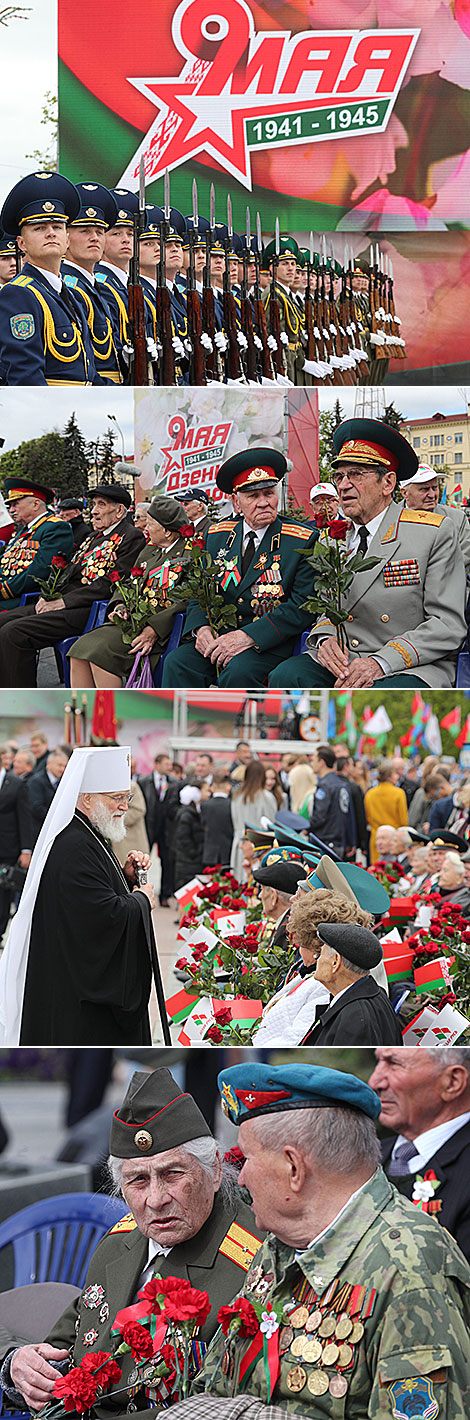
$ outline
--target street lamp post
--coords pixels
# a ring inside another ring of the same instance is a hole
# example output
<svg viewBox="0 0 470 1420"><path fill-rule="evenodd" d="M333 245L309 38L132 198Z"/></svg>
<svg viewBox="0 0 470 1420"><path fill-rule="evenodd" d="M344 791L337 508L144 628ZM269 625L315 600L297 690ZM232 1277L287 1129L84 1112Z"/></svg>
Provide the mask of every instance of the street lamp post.
<svg viewBox="0 0 470 1420"><path fill-rule="evenodd" d="M119 432L121 438L122 444L122 461L125 462L125 451L124 436L116 417L114 414L108 414L107 417L110 421L114 422Z"/></svg>

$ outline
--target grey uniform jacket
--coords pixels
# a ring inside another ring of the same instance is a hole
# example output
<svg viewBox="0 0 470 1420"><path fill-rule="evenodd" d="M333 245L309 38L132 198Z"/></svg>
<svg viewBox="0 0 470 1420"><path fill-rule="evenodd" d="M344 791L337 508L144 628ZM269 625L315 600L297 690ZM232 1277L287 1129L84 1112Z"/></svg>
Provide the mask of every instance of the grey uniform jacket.
<svg viewBox="0 0 470 1420"><path fill-rule="evenodd" d="M456 654L466 634L465 607L465 570L456 530L452 520L442 512L430 513L406 509L403 504L392 503L385 511L382 521L367 550L367 556L379 559L372 569L357 574L345 598L348 617L346 627L351 658L379 655L387 662L390 674L418 672L420 678L429 686L446 687L454 683ZM335 635L335 628L326 616L320 616L307 639L307 650L314 660L318 644L326 637Z"/></svg>
<svg viewBox="0 0 470 1420"><path fill-rule="evenodd" d="M445 504L439 504L436 510L438 512L442 512L449 517L456 528L460 548L463 558L467 577L470 573L470 522L464 510L456 506Z"/></svg>

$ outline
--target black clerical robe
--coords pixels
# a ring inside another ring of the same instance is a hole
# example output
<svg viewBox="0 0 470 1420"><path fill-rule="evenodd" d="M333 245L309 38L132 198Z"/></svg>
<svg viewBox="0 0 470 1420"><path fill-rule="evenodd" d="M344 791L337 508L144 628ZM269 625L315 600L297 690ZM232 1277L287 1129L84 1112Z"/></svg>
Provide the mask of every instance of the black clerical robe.
<svg viewBox="0 0 470 1420"><path fill-rule="evenodd" d="M69 825L57 836L42 873L33 914L20 1037L20 1045L55 1046L145 1045L151 1043L148 1008L151 980L150 945L151 919L147 896L130 891L121 866L103 836L78 810Z"/></svg>

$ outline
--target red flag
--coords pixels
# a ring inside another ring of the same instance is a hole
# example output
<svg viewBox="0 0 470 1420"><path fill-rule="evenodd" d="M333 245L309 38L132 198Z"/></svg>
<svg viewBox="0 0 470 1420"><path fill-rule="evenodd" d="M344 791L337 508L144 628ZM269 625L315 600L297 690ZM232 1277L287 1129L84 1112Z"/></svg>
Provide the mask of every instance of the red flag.
<svg viewBox="0 0 470 1420"><path fill-rule="evenodd" d="M441 719L440 724L441 728L447 729L453 737L456 736L460 729L461 725L461 714L460 707L456 706L453 710L450 711Z"/></svg>
<svg viewBox="0 0 470 1420"><path fill-rule="evenodd" d="M470 715L467 715L464 724L460 733L455 740L455 744L457 747L461 747L470 742Z"/></svg>
<svg viewBox="0 0 470 1420"><path fill-rule="evenodd" d="M115 699L113 690L96 689L91 730L93 741L116 741L117 723L115 711Z"/></svg>

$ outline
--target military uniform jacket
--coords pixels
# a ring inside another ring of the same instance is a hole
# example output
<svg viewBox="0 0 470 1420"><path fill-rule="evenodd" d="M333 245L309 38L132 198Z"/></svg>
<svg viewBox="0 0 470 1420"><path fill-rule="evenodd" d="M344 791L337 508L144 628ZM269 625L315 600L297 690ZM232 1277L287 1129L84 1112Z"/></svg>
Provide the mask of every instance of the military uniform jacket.
<svg viewBox="0 0 470 1420"><path fill-rule="evenodd" d="M35 266L25 262L22 272L0 289L0 372L2 382L7 385L82 385L102 382L96 373L92 347L83 307L72 293L68 293L69 305Z"/></svg>
<svg viewBox="0 0 470 1420"><path fill-rule="evenodd" d="M439 504L436 510L440 513L442 512L451 519L452 523L456 527L459 545L463 558L467 577L470 572L470 523L464 510L449 504Z"/></svg>
<svg viewBox="0 0 470 1420"><path fill-rule="evenodd" d="M304 327L301 312L293 295L289 289L283 285L275 282L275 292L280 308L280 322L281 334L286 338L282 342L282 347L286 360L287 374L291 380L297 384L304 384L303 369L305 357L303 346L304 340ZM268 285L263 295L263 302L266 313L266 317L269 325L270 315L271 285Z"/></svg>
<svg viewBox="0 0 470 1420"><path fill-rule="evenodd" d="M119 349L128 342L128 294L127 279L123 272L122 279L104 262L96 264L94 272L96 283L110 311L116 344Z"/></svg>
<svg viewBox="0 0 470 1420"><path fill-rule="evenodd" d="M430 686L447 686L454 683L456 655L466 633L465 607L465 572L455 529L445 514L409 510L392 502L385 512L381 524L369 544L366 557L377 557L378 561L374 568L356 575L343 601L348 610L347 631L351 658L382 655L392 673L415 672ZM309 653L314 657L319 641L336 633L327 616L319 616L307 643Z"/></svg>
<svg viewBox="0 0 470 1420"><path fill-rule="evenodd" d="M88 280L86 276L75 264L64 261L62 265L62 272L65 285L72 292L83 307L90 333L91 342L93 347L95 365L103 383L108 384L122 383L110 310L102 292L93 279Z"/></svg>
<svg viewBox="0 0 470 1420"><path fill-rule="evenodd" d="M311 524L301 525L278 516L267 528L245 576L241 577L243 530L243 517L210 525L206 538L206 549L214 559L219 558L222 571L227 568L231 578L224 592L227 603L237 605L238 624L253 640L257 649L263 651L279 646L283 650L309 624L309 614L301 609L311 590L311 571L302 553L314 543L318 532ZM184 632L190 633L206 623L205 614L195 602L190 602Z"/></svg>
<svg viewBox="0 0 470 1420"><path fill-rule="evenodd" d="M76 551L69 566L67 588L60 593L66 607L74 608L88 606L95 600L109 600L113 586L108 577L112 570L118 570L123 578L129 575L130 569L136 562L145 542L143 533L134 526L128 514L123 518L107 535L102 532L92 532Z"/></svg>
<svg viewBox="0 0 470 1420"><path fill-rule="evenodd" d="M46 580L52 570L51 565L53 556L61 554L69 561L73 555L74 545L71 526L53 514L46 513L34 521L32 525L18 531L9 541L0 559L0 601L7 603L9 609L17 605L21 596L27 592L33 592L39 595L38 580Z"/></svg>
<svg viewBox="0 0 470 1420"><path fill-rule="evenodd" d="M400 1197L379 1169L327 1231L297 1259L295 1252L269 1233L246 1277L243 1293L248 1299L270 1301L280 1317L284 1307L296 1306L295 1324L280 1324L281 1371L271 1402L313 1420L385 1420L393 1417L464 1420L470 1412L470 1270L458 1247L431 1220ZM217 1396L238 1394L240 1364L251 1342L234 1340L234 1367L226 1376L220 1369L213 1385ZM219 1331L208 1353L203 1370L195 1380L193 1390L201 1392L215 1370L224 1339ZM267 1381L262 1356L249 1375L245 1392L267 1404ZM316 1361L299 1356L299 1340L317 1340L322 1352ZM317 1309L321 1310L323 1331L306 1331L305 1324ZM345 1339L335 1335L340 1315L354 1323ZM335 1397L334 1388L346 1391ZM298 1299L304 1313L299 1317Z"/></svg>
<svg viewBox="0 0 470 1420"><path fill-rule="evenodd" d="M470 1122L466 1122L442 1145L421 1170L393 1179L393 1183L400 1193L411 1199L417 1177L425 1178L429 1173L434 1175L435 1186L433 1196L428 1202L426 1211L436 1218L451 1234L466 1257L470 1261ZM383 1169L387 1172L396 1136L388 1136L382 1143Z"/></svg>
<svg viewBox="0 0 470 1420"><path fill-rule="evenodd" d="M136 1301L140 1277L148 1257L148 1239L141 1234L129 1213L109 1231L94 1252L81 1296L67 1308L47 1339L52 1345L72 1348L73 1363L77 1363L88 1349L109 1351L113 1345L110 1333L117 1312ZM207 1344L217 1328L217 1314L220 1307L226 1304L238 1293L263 1235L257 1227L251 1209L240 1200L228 1206L217 1193L212 1213L196 1236L172 1248L168 1256L154 1257L154 1272L165 1277L176 1276L189 1281L192 1286L208 1292L211 1303L211 1312L201 1332L201 1339ZM98 1414L118 1408L125 1413L128 1399L125 1393L113 1400L112 1391L96 1409ZM125 1387L134 1364L129 1356L120 1357L123 1378L114 1389Z"/></svg>

